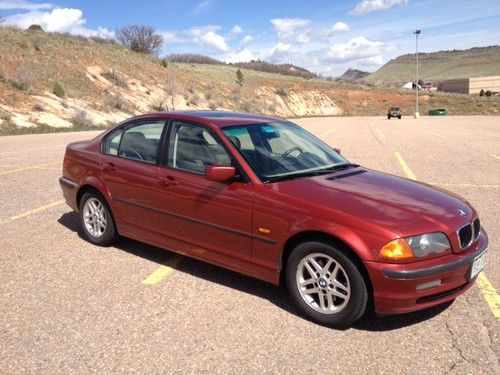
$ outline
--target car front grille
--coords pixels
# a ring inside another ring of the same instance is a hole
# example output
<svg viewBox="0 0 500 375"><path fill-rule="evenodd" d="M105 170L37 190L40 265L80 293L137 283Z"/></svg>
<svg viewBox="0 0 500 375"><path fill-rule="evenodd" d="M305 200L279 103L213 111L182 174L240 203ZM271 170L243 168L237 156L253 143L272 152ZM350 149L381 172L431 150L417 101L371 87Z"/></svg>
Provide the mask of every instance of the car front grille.
<svg viewBox="0 0 500 375"><path fill-rule="evenodd" d="M472 223L467 224L460 228L457 232L460 245L461 249L464 249L470 246L477 238L479 234L480 230L480 221L477 217Z"/></svg>

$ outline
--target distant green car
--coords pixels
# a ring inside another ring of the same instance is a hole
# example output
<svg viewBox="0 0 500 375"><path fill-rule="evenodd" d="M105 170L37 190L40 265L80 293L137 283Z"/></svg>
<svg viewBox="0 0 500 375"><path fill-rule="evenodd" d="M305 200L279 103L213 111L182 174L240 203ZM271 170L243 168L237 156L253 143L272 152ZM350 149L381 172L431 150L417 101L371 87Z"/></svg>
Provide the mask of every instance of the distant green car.
<svg viewBox="0 0 500 375"><path fill-rule="evenodd" d="M432 109L428 111L428 115L431 116L443 116L447 114L447 113L446 109Z"/></svg>

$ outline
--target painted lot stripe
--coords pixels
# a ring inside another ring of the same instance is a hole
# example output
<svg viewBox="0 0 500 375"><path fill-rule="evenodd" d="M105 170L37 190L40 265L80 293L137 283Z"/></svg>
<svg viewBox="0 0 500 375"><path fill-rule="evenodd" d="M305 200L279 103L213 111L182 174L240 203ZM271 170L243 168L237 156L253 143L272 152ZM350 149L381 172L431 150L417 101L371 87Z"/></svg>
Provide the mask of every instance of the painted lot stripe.
<svg viewBox="0 0 500 375"><path fill-rule="evenodd" d="M29 170L42 168L45 167L52 166L56 164L60 164L61 163L59 160L58 162L54 162L41 164L30 166L14 169L6 171L0 172L0 176Z"/></svg>
<svg viewBox="0 0 500 375"><path fill-rule="evenodd" d="M399 152L396 151L395 154L396 157L403 170L408 177L409 178L413 180L417 180L416 176L415 175L406 163L402 156Z"/></svg>
<svg viewBox="0 0 500 375"><path fill-rule="evenodd" d="M59 200L59 201L52 202L38 207L21 213L20 214L9 217L9 219L0 223L1 224L6 224L4 223L15 221L32 215L62 204L66 201L63 200Z"/></svg>
<svg viewBox="0 0 500 375"><path fill-rule="evenodd" d="M170 258L166 264L159 267L151 274L145 279L141 282L146 285L153 285L168 277L171 274L182 259L182 257L178 255L175 255Z"/></svg>
<svg viewBox="0 0 500 375"><path fill-rule="evenodd" d="M377 128L375 127L373 128L376 133L382 138L385 138L385 135Z"/></svg>
<svg viewBox="0 0 500 375"><path fill-rule="evenodd" d="M483 271L477 276L477 284L481 291L495 318L500 319L500 296L497 292L493 286L489 281Z"/></svg>

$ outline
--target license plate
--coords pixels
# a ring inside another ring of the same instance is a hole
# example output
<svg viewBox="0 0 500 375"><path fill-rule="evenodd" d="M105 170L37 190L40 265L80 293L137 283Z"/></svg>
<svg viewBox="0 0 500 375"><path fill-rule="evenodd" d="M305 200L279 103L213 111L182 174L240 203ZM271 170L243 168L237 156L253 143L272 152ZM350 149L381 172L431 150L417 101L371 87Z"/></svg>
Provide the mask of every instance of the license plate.
<svg viewBox="0 0 500 375"><path fill-rule="evenodd" d="M471 267L470 278L468 279L472 279L478 275L484 267L486 263L486 252L484 252L479 255L475 257Z"/></svg>

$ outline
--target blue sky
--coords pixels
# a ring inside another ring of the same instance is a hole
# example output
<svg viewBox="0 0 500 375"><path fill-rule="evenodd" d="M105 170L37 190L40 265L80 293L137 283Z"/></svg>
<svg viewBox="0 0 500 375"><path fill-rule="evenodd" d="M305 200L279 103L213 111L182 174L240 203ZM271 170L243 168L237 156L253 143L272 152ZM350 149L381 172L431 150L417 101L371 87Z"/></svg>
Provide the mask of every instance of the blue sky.
<svg viewBox="0 0 500 375"><path fill-rule="evenodd" d="M419 40L419 50L428 52L500 44L500 0L358 0L352 1L336 0L231 0L79 0L40 1L36 0L0 0L0 16L4 17L6 23L25 28L34 23L41 24L45 30L85 35L113 37L115 29L128 24L146 24L154 26L164 37L165 43L162 54L187 52L204 54L229 62L263 59L276 63L291 62L321 74L334 76L339 75L349 67L372 71L400 54L414 52L415 46L413 31L418 28L423 30Z"/></svg>

